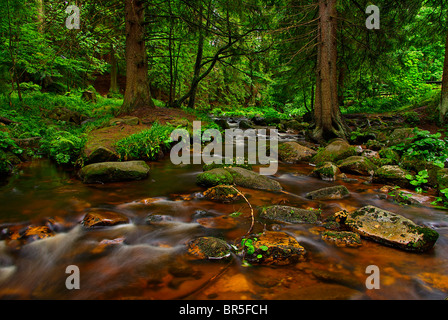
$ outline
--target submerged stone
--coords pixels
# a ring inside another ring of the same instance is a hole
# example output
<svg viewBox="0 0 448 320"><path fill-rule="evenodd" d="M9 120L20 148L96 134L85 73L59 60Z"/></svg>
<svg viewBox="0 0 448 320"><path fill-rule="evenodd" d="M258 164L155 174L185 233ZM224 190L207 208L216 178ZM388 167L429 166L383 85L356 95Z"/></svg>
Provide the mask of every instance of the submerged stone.
<svg viewBox="0 0 448 320"><path fill-rule="evenodd" d="M424 252L432 248L440 235L437 232L429 228L419 226L412 221L400 215L372 206L366 206L352 213L350 213L345 221L345 225L351 230L359 234L363 237L373 240L382 244L409 251Z"/></svg>
<svg viewBox="0 0 448 320"><path fill-rule="evenodd" d="M190 241L187 246L188 253L200 259L218 260L223 259L230 257L230 247L224 240L213 237L200 237Z"/></svg>
<svg viewBox="0 0 448 320"><path fill-rule="evenodd" d="M204 198L208 200L216 201L225 203L238 201L242 198L240 194L238 192L233 186L224 185L220 185L207 189L203 194Z"/></svg>
<svg viewBox="0 0 448 320"><path fill-rule="evenodd" d="M328 200L343 199L350 195L349 191L345 186L339 185L340 186L336 186L324 188L310 192L306 194L306 198L308 198L314 200Z"/></svg>
<svg viewBox="0 0 448 320"><path fill-rule="evenodd" d="M260 235L254 235L244 240L245 255L245 259L250 263L269 265L286 265L298 262L303 259L303 258L306 253L305 247L304 249L295 238L283 232L271 231L267 231Z"/></svg>
<svg viewBox="0 0 448 320"><path fill-rule="evenodd" d="M278 222L295 223L295 224L304 223L315 223L318 221L318 217L315 211L302 209L288 206L274 205L266 208L262 208L259 216L262 218Z"/></svg>
<svg viewBox="0 0 448 320"><path fill-rule="evenodd" d="M86 214L83 219L81 223L85 228L90 228L106 226L112 226L129 223L129 218L124 215L120 213L116 212L108 211L91 211Z"/></svg>
<svg viewBox="0 0 448 320"><path fill-rule="evenodd" d="M360 235L356 233L352 232L340 231L327 231L322 234L322 239L327 242L331 243L337 246L338 247L358 247L362 245Z"/></svg>

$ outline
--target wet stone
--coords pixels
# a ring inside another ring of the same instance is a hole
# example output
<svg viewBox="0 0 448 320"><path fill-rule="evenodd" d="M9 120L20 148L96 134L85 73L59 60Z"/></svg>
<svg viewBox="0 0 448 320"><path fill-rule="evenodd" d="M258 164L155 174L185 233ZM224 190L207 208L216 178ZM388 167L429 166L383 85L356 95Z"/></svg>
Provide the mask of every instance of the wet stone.
<svg viewBox="0 0 448 320"><path fill-rule="evenodd" d="M200 237L190 241L187 245L187 249L189 254L196 257L200 259L217 260L225 259L230 257L230 247L224 240L213 237Z"/></svg>
<svg viewBox="0 0 448 320"><path fill-rule="evenodd" d="M124 215L120 213L116 212L108 211L91 211L85 215L81 223L85 228L103 227L108 226L112 226L129 223L129 218Z"/></svg>

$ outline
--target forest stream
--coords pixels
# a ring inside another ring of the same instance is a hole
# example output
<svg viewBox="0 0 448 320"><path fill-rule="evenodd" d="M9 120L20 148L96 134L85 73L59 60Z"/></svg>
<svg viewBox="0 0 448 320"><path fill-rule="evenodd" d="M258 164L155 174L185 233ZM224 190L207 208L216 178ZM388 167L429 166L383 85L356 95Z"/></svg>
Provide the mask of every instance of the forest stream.
<svg viewBox="0 0 448 320"><path fill-rule="evenodd" d="M301 208L313 208L326 215L342 210L352 211L367 205L372 205L404 216L419 224L432 227L440 236L434 248L424 253L407 252L363 239L361 248L340 248L321 239L322 226L314 224L264 224L257 220L253 232L268 230L280 230L293 236L306 250L304 261L284 266L243 265L238 255L229 261L207 261L195 259L186 251L186 243L195 237L212 236L225 239L229 243L238 242L250 227L251 221L247 202L227 204L213 202L200 197L205 189L196 185L195 178L203 170L200 165L174 166L167 155L163 160L150 163L151 171L149 178L142 181L89 185L84 184L72 173L65 171L46 160L33 161L21 165L18 173L0 188L0 227L22 228L29 225L51 225L56 232L54 236L22 244L0 237L0 299L255 299L280 300L323 299L446 299L448 290L448 213L428 205L402 205L380 196L382 185L364 183L367 178L357 176L349 182L328 182L309 176L313 168L309 163L289 164L280 163L277 174L271 177L283 186L284 192L272 192L239 188L246 196L253 208L275 204L284 204ZM129 218L129 223L108 227L87 230L80 223L87 211L95 209L119 212ZM303 197L307 192L336 184L343 184L350 190L350 196L342 200L313 201ZM66 268L72 264L80 268L80 290L68 290L66 286ZM366 268L370 265L377 265L380 271L380 289L366 289ZM158 223L147 223L148 214L169 216L171 220ZM221 223L207 225L199 222L204 217L222 217ZM237 211L245 213L237 217L228 216Z"/></svg>

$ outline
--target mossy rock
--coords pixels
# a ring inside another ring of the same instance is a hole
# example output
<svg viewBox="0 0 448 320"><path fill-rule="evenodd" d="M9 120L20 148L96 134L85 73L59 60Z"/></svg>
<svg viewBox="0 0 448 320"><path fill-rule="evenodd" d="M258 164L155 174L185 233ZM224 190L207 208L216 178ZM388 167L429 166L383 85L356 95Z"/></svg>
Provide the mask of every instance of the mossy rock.
<svg viewBox="0 0 448 320"><path fill-rule="evenodd" d="M358 247L362 245L361 239L360 235L354 232L340 231L327 231L322 234L322 240L323 240L332 244L336 245L338 247Z"/></svg>
<svg viewBox="0 0 448 320"><path fill-rule="evenodd" d="M217 163L205 164L202 169L204 170L202 171L207 171L218 168L222 168L227 169L225 168L240 167L248 170L252 170L252 165L247 163L238 164L235 159L234 159L232 164L228 164L224 163L221 164Z"/></svg>
<svg viewBox="0 0 448 320"><path fill-rule="evenodd" d="M295 238L283 232L267 231L260 235L253 235L248 238L243 240L244 241L250 240L250 246L245 245L246 254L245 255L245 259L250 263L268 265L287 265L301 261L306 253L306 251ZM248 248L251 252L246 252Z"/></svg>
<svg viewBox="0 0 448 320"><path fill-rule="evenodd" d="M359 234L363 237L385 245L408 251L423 252L430 250L435 244L439 236L438 232L426 227L419 226L412 221L398 214L394 213L372 206L366 206L349 214L344 223L350 230Z"/></svg>
<svg viewBox="0 0 448 320"><path fill-rule="evenodd" d="M312 224L318 222L318 216L315 211L298 208L287 206L277 205L266 207L261 209L259 216L261 218L277 222L282 222L291 223L295 224L308 223Z"/></svg>
<svg viewBox="0 0 448 320"><path fill-rule="evenodd" d="M306 194L306 198L314 200L330 200L343 199L349 196L350 194L349 190L344 186L340 185L336 186L330 187L328 187L320 189L310 192Z"/></svg>
<svg viewBox="0 0 448 320"><path fill-rule="evenodd" d="M79 176L83 183L91 184L98 183L104 183L126 181L142 180L147 178L151 168L143 161L128 161L126 162L107 162L91 164L86 166L79 171Z"/></svg>
<svg viewBox="0 0 448 320"><path fill-rule="evenodd" d="M196 183L201 186L209 188L212 187L219 185L229 185L233 184L233 177L226 169L222 168L216 168L202 173L198 175L196 179Z"/></svg>
<svg viewBox="0 0 448 320"><path fill-rule="evenodd" d="M328 145L323 149L318 152L311 160L314 164L321 164L327 162L336 162L357 154L355 147L351 146L348 142L342 139L335 139Z"/></svg>
<svg viewBox="0 0 448 320"><path fill-rule="evenodd" d="M387 165L383 166L376 171L373 178L373 182L378 183L390 184L394 185L398 185L402 187L406 187L410 186L409 181L406 177L409 173L409 172L396 165Z"/></svg>
<svg viewBox="0 0 448 320"><path fill-rule="evenodd" d="M438 189L441 190L448 188L448 168L438 169L436 176Z"/></svg>
<svg viewBox="0 0 448 320"><path fill-rule="evenodd" d="M340 173L340 169L334 164L330 162L325 162L325 163L317 167L312 171L311 176L314 176L319 178L325 181L329 181L331 182L336 180L336 176Z"/></svg>
<svg viewBox="0 0 448 320"><path fill-rule="evenodd" d="M371 176L377 170L377 166L371 162L368 158L361 156L352 156L338 162L338 166L341 172L354 174L366 176Z"/></svg>
<svg viewBox="0 0 448 320"><path fill-rule="evenodd" d="M233 183L239 186L254 189L273 191L281 191L282 189L280 183L263 175L261 175L255 172L238 167L234 167L225 169L230 173L233 178Z"/></svg>
<svg viewBox="0 0 448 320"><path fill-rule="evenodd" d="M318 153L314 150L304 146L296 142L286 142L279 145L278 150L279 160L289 163L297 163L301 161L307 161L309 160Z"/></svg>
<svg viewBox="0 0 448 320"><path fill-rule="evenodd" d="M223 185L219 185L208 189L203 193L204 198L208 200L216 201L226 203L232 202L236 202L242 199L241 195L238 192L233 186Z"/></svg>
<svg viewBox="0 0 448 320"><path fill-rule="evenodd" d="M396 151L391 148L385 147L383 147L379 152L380 157L383 159L388 159L392 160L387 164L396 165L398 164L400 160L400 156L399 155Z"/></svg>
<svg viewBox="0 0 448 320"><path fill-rule="evenodd" d="M188 253L193 256L200 259L217 260L226 259L230 257L230 246L223 240L218 238L212 237L199 237L188 242L187 247Z"/></svg>
<svg viewBox="0 0 448 320"><path fill-rule="evenodd" d="M388 141L388 145L391 146L396 145L402 143L410 143L412 142L412 138L416 135L414 131L414 128L398 128L393 131L389 137Z"/></svg>

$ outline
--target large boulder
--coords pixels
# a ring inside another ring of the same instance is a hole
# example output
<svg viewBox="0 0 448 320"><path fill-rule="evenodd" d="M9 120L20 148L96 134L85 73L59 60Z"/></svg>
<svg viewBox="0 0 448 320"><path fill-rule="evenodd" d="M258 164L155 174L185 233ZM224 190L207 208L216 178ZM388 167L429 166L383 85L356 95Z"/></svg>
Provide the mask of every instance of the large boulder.
<svg viewBox="0 0 448 320"><path fill-rule="evenodd" d="M328 187L320 189L310 192L306 194L306 198L314 200L328 200L343 199L349 196L350 194L349 190L344 186L340 185L336 186L330 187Z"/></svg>
<svg viewBox="0 0 448 320"><path fill-rule="evenodd" d="M283 232L267 231L260 235L254 235L246 239L243 239L243 243L246 251L245 258L249 263L252 263L268 265L286 265L298 262L304 257L306 251L295 238Z"/></svg>
<svg viewBox="0 0 448 320"><path fill-rule="evenodd" d="M119 159L119 155L113 150L108 147L100 145L91 145L93 146L86 147L84 151L85 159L85 164L99 163L104 162L114 162L118 160Z"/></svg>
<svg viewBox="0 0 448 320"><path fill-rule="evenodd" d="M361 156L352 156L338 162L338 166L341 172L354 174L366 176L370 176L374 174L375 170L377 169L376 165L371 162L368 158Z"/></svg>
<svg viewBox="0 0 448 320"><path fill-rule="evenodd" d="M127 162L107 162L91 164L86 166L79 171L79 178L85 183L102 183L126 181L139 180L147 179L151 168L143 161L129 161Z"/></svg>
<svg viewBox="0 0 448 320"><path fill-rule="evenodd" d="M357 154L355 147L351 146L348 142L342 139L336 139L333 141L323 149L316 154L312 159L313 163L320 164L326 162L336 162Z"/></svg>
<svg viewBox="0 0 448 320"><path fill-rule="evenodd" d="M259 216L261 218L278 222L295 223L293 224L306 223L317 223L318 217L315 211L298 208L287 206L277 205L266 207L261 209Z"/></svg>
<svg viewBox="0 0 448 320"><path fill-rule="evenodd" d="M359 234L363 237L373 240L382 244L409 251L423 252L432 248L440 235L437 232L429 228L419 226L412 221L400 215L372 206L366 206L348 215L345 224L350 230Z"/></svg>
<svg viewBox="0 0 448 320"><path fill-rule="evenodd" d="M318 153L314 150L304 146L296 142L287 142L280 144L278 150L279 160L290 163L296 163L302 161L306 161L312 158L312 157Z"/></svg>
<svg viewBox="0 0 448 320"><path fill-rule="evenodd" d="M233 183L233 178L232 176L226 169L222 168L216 168L211 170L204 172L200 174L196 177L196 183L201 186L209 188L212 187L219 185L229 185Z"/></svg>
<svg viewBox="0 0 448 320"><path fill-rule="evenodd" d="M407 171L396 165L387 165L383 166L376 171L373 177L373 182L378 183L391 184L398 185L402 187L406 187L409 186L409 180L405 176L409 174Z"/></svg>
<svg viewBox="0 0 448 320"><path fill-rule="evenodd" d="M225 169L233 176L233 183L239 186L254 189L266 190L271 191L281 191L282 189L280 183L263 175L261 175L253 171L248 170L240 167L233 167Z"/></svg>

